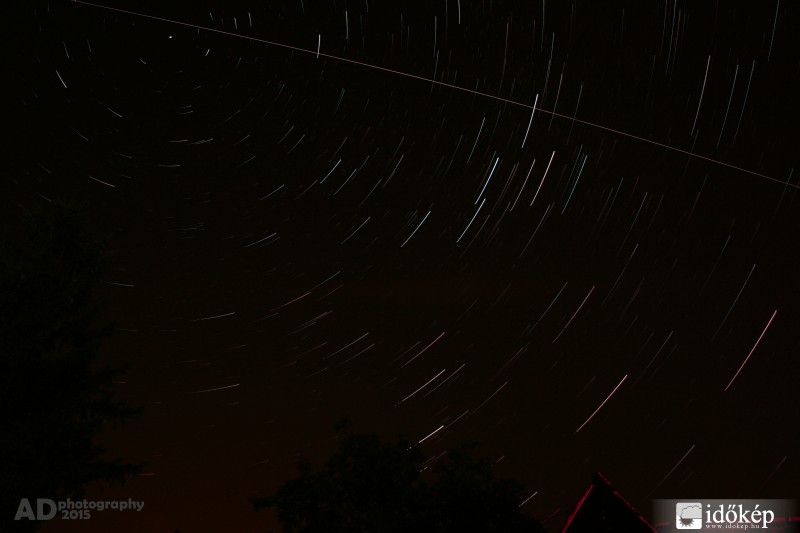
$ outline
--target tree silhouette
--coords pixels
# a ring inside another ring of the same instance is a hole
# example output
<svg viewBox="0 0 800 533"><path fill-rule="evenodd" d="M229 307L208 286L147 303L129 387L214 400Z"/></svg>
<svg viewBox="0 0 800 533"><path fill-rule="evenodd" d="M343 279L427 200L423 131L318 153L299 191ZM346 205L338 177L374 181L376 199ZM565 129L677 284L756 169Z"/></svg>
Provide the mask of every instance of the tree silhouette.
<svg viewBox="0 0 800 533"><path fill-rule="evenodd" d="M331 457L321 471L313 472L307 460L299 463L299 476L286 482L270 497L250 500L256 510L268 507L275 507L285 533L404 533L411 531L422 533L504 532L509 533L539 533L544 531L540 523L520 510L519 505L524 498L523 486L514 479L494 480L489 460L474 458L468 445L451 451L430 469L430 476L421 474L425 458L420 449L401 438L394 444L382 442L376 435L352 433L343 438L339 451Z"/></svg>
<svg viewBox="0 0 800 533"><path fill-rule="evenodd" d="M34 531L39 523L13 520L21 498L29 498L35 507L35 498L56 499L79 495L88 483L95 481L122 482L125 477L138 471L139 466L104 458L105 450L94 444L94 437L107 425L114 425L135 415L138 411L114 401L108 389L112 377L123 369L103 367L98 356L100 341L112 332L112 325L98 326L97 310L93 305L93 291L102 270L102 248L97 240L91 238L85 218L77 209L60 205L52 205L27 214L3 228L0 244L0 411L3 423L0 433L0 502L0 531Z"/></svg>

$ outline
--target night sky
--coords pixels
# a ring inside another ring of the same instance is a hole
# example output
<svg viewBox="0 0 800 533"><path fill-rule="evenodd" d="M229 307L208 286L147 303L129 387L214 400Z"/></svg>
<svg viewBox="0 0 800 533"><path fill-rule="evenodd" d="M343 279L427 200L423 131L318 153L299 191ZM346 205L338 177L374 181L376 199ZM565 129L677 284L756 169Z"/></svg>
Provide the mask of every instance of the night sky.
<svg viewBox="0 0 800 533"><path fill-rule="evenodd" d="M797 395L800 372L800 231L798 5L792 2L583 1L246 1L158 2L110 0L106 7L57 0L25 2L6 19L6 164L0 191L4 219L54 200L86 205L93 223L111 233L109 265L98 292L118 330L102 347L105 361L131 365L113 388L119 399L145 407L141 417L100 437L111 453L147 466L121 489L91 488L88 498L145 500L143 512L98 512L89 523L50 522L44 531L265 531L275 523L270 511L253 512L247 498L269 494L294 474L298 456L318 465L338 446L332 426L345 414L358 430L420 441L429 458L465 441L478 441L500 476L516 476L533 496L524 507L557 530L598 469L647 517L654 498L800 498L800 436Z"/></svg>

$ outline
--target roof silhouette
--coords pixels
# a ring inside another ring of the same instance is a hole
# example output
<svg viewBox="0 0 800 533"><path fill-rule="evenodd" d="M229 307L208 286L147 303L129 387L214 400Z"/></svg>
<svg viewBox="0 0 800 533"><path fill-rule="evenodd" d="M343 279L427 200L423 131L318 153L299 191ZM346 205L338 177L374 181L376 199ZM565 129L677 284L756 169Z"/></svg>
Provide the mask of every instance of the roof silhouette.
<svg viewBox="0 0 800 533"><path fill-rule="evenodd" d="M593 475L593 481L585 492L568 518L561 533L656 533L655 528L648 523L638 511L613 488L608 479L598 472Z"/></svg>

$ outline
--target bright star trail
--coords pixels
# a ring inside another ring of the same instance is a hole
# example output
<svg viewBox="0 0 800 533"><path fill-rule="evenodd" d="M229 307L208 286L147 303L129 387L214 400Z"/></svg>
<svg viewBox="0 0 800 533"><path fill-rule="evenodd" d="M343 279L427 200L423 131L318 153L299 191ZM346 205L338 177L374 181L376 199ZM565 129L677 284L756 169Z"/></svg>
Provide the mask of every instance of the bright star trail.
<svg viewBox="0 0 800 533"><path fill-rule="evenodd" d="M578 428L575 432L576 433L580 432L588 423L602 408L614 394L624 382L628 377L627 373L622 379L606 398L588 418Z"/></svg>
<svg viewBox="0 0 800 533"><path fill-rule="evenodd" d="M767 324L759 337L749 353L740 366L737 371L723 390L727 392L744 367L763 338L767 330L771 324L777 314L777 310L775 310L769 320Z"/></svg>

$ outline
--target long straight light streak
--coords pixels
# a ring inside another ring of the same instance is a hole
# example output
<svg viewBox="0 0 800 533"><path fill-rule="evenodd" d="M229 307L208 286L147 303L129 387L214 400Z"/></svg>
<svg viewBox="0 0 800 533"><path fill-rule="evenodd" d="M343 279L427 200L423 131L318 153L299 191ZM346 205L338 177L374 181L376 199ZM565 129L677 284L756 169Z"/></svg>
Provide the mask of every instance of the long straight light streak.
<svg viewBox="0 0 800 533"><path fill-rule="evenodd" d="M577 434L599 411L615 393L623 383L628 377L627 373L614 389L608 396L600 405L575 432Z"/></svg>
<svg viewBox="0 0 800 533"><path fill-rule="evenodd" d="M777 313L777 308L773 313L770 319L756 342L748 355L723 391L727 391L731 386L748 361L751 356L762 339L764 335L774 319Z"/></svg>
<svg viewBox="0 0 800 533"><path fill-rule="evenodd" d="M403 399L394 406L396 406L406 401L422 390L436 379L447 370L443 368L440 372L423 385Z"/></svg>
<svg viewBox="0 0 800 533"><path fill-rule="evenodd" d="M358 65L450 88L456 90L469 93L529 109L535 108L532 105L438 80L408 73L359 61L286 44L209 27L107 6L81 0L70 0L74 3L144 18L248 40L277 47ZM754 171L672 146L645 138L631 133L538 107L538 111L575 122L646 143L748 174L777 183L800 189L800 184L789 184L785 181Z"/></svg>

